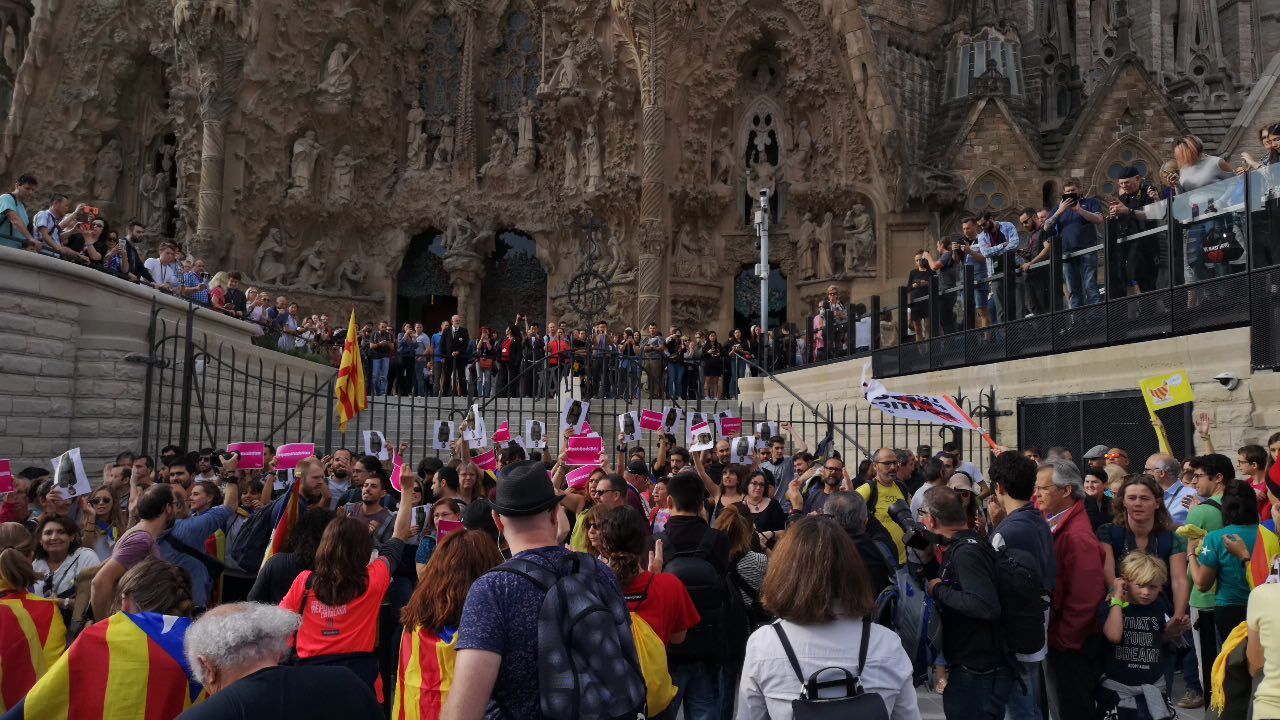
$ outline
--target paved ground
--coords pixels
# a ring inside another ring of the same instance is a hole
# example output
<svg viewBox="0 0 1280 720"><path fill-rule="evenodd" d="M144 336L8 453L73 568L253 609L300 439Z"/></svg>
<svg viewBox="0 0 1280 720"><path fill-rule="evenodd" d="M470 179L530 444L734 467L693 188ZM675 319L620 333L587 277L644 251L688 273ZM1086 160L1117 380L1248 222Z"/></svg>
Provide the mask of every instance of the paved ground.
<svg viewBox="0 0 1280 720"><path fill-rule="evenodd" d="M922 687L917 689L918 705L920 709L922 720L945 720L941 696ZM1203 708L1192 710L1177 708L1177 715L1180 720L1204 720L1208 716ZM1175 683L1175 699L1181 697L1184 687L1179 679Z"/></svg>

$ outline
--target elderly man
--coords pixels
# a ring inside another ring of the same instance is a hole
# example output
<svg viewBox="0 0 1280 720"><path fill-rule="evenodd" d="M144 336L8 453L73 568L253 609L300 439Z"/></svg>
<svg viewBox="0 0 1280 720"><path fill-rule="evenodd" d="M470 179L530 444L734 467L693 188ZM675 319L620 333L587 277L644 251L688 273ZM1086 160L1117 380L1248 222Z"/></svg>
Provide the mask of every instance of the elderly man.
<svg viewBox="0 0 1280 720"><path fill-rule="evenodd" d="M867 504L859 494L851 492L837 492L828 496L820 512L835 520L852 539L870 579L873 596L878 596L882 590L894 581L897 565L893 556L894 550L887 537L874 538L868 531L869 518Z"/></svg>
<svg viewBox="0 0 1280 720"><path fill-rule="evenodd" d="M1181 525L1186 523L1189 507L1183 502L1196 494L1194 487L1183 484L1180 479L1180 465L1176 459L1169 455L1157 453L1147 458L1143 471L1154 478L1163 490L1163 502L1176 524Z"/></svg>
<svg viewBox="0 0 1280 720"><path fill-rule="evenodd" d="M1099 680L1095 659L1098 641L1098 611L1106 592L1103 581L1103 550L1094 533L1083 503L1084 493L1082 476L1075 464L1064 460L1051 460L1039 466L1034 487L1040 510L1044 513L1052 533L1056 576L1052 597L1048 633L1047 680L1050 686L1050 696L1061 718L1090 718L1094 716L1094 695Z"/></svg>
<svg viewBox="0 0 1280 720"><path fill-rule="evenodd" d="M343 719L350 718L372 718L382 714L373 692L351 672L341 667L309 666L288 667L279 665L300 622L299 615L271 605L245 602L220 606L205 614L188 629L185 641L185 653L193 674L211 697L180 715L185 720L221 720L278 717L297 713L299 717Z"/></svg>

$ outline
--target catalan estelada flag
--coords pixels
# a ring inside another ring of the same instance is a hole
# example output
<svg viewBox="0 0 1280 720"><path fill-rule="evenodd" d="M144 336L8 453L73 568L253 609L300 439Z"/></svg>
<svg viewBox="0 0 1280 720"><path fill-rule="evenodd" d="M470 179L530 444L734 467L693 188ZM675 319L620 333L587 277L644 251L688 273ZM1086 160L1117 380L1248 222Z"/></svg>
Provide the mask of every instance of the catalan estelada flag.
<svg viewBox="0 0 1280 720"><path fill-rule="evenodd" d="M295 477L288 490L279 516L275 522L268 545L265 550L262 561L264 566L269 558L278 553L286 550L290 535L297 523L303 509L301 494L301 479Z"/></svg>
<svg viewBox="0 0 1280 720"><path fill-rule="evenodd" d="M66 635L65 626L55 600L46 599L30 593L9 591L0 595L0 713L17 705L33 686L56 662L66 649Z"/></svg>
<svg viewBox="0 0 1280 720"><path fill-rule="evenodd" d="M4 720L171 720L203 698L203 688L192 678L184 653L184 636L191 623L189 619L150 613L129 614L120 612L86 629L21 702L4 716Z"/></svg>
<svg viewBox="0 0 1280 720"><path fill-rule="evenodd" d="M425 720L439 717L444 703L451 686L455 667L457 631L437 634L426 628L405 629L401 639L398 678L393 706L392 720Z"/></svg>
<svg viewBox="0 0 1280 720"><path fill-rule="evenodd" d="M339 369L335 385L335 392L340 431L345 433L347 424L356 415L367 407L365 380L359 349L359 339L354 306L350 318Z"/></svg>

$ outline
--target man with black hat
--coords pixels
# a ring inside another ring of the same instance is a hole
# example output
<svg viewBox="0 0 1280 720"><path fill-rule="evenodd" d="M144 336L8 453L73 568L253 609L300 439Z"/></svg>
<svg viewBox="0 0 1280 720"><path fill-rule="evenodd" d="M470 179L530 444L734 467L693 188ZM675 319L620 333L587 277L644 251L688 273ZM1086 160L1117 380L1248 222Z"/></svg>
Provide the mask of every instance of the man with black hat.
<svg viewBox="0 0 1280 720"><path fill-rule="evenodd" d="M627 498L626 503L642 513L642 517L648 518L650 513L649 505L645 497L651 486L648 464L642 460L633 460L626 465L623 473L623 477L628 486Z"/></svg>
<svg viewBox="0 0 1280 720"><path fill-rule="evenodd" d="M509 718L540 717L539 666L543 661L538 652L539 616L547 591L524 574L504 570L505 565L480 577L469 590L458 629L457 654L454 681L441 717L453 720L482 718L491 697ZM572 554L558 540L560 501L544 465L536 460L509 464L498 479L492 507L494 522L508 543L514 562L527 561L560 575ZM621 600L622 592L615 575L596 559L595 583L600 597Z"/></svg>
<svg viewBox="0 0 1280 720"><path fill-rule="evenodd" d="M1160 198L1152 184L1143 182L1139 169L1131 166L1121 169L1118 180L1119 192L1118 198L1110 203L1108 212L1110 236L1122 240L1116 255L1119 260L1114 269L1120 272L1123 278L1127 296L1157 288L1159 243L1158 233L1134 239L1125 239L1152 227L1154 223L1142 209Z"/></svg>

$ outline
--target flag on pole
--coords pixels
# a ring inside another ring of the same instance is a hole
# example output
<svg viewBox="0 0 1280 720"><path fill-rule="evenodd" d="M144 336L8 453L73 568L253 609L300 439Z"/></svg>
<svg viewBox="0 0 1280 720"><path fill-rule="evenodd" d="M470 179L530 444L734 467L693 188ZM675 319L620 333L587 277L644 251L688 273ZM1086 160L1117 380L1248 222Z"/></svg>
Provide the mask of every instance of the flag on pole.
<svg viewBox="0 0 1280 720"><path fill-rule="evenodd" d="M275 554L286 550L290 534L297 523L303 510L301 496L302 479L296 476L290 486L279 516L276 520L266 549L261 564L265 566L266 561Z"/></svg>
<svg viewBox="0 0 1280 720"><path fill-rule="evenodd" d="M352 418L367 407L367 401L364 374L358 344L358 332L354 307L353 307L344 343L335 390L340 431L345 433L347 424Z"/></svg>

